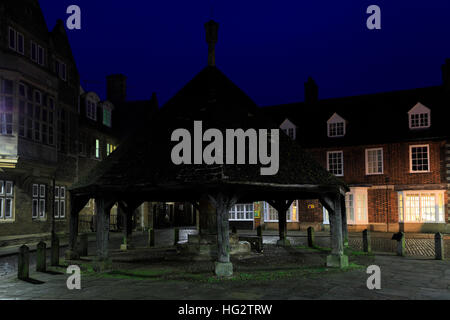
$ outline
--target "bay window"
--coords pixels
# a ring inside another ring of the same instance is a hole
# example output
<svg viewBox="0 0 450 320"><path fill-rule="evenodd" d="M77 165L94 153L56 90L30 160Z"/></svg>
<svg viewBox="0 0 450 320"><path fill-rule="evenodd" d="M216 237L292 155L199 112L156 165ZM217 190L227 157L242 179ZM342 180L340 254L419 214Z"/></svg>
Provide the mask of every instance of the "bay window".
<svg viewBox="0 0 450 320"><path fill-rule="evenodd" d="M444 210L444 191L404 191L398 193L399 211L399 222L418 223L445 223Z"/></svg>

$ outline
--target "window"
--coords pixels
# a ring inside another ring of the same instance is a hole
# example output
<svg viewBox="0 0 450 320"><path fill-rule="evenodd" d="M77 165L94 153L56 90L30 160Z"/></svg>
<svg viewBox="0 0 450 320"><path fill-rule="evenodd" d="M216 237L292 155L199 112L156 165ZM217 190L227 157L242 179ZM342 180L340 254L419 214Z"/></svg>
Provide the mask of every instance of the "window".
<svg viewBox="0 0 450 320"><path fill-rule="evenodd" d="M107 151L106 153L108 157L116 148L115 146L111 144L107 144Z"/></svg>
<svg viewBox="0 0 450 320"><path fill-rule="evenodd" d="M229 220L237 220L252 221L253 219L254 213L254 209L253 204L238 204L231 208L230 213Z"/></svg>
<svg viewBox="0 0 450 320"><path fill-rule="evenodd" d="M31 60L39 64L40 65L44 65L45 63L45 49L39 45L38 45L33 41L31 41Z"/></svg>
<svg viewBox="0 0 450 320"><path fill-rule="evenodd" d="M429 145L419 145L415 146L410 146L410 172L413 173L428 172L430 171L429 156Z"/></svg>
<svg viewBox="0 0 450 320"><path fill-rule="evenodd" d="M105 107L103 109L103 124L109 127L113 126L112 125L111 118L111 113L112 113L110 109Z"/></svg>
<svg viewBox="0 0 450 320"><path fill-rule="evenodd" d="M67 65L63 62L59 60L56 60L55 63L55 71L56 73L62 80L67 81Z"/></svg>
<svg viewBox="0 0 450 320"><path fill-rule="evenodd" d="M100 157L100 143L99 139L96 139L95 142L95 158L99 159Z"/></svg>
<svg viewBox="0 0 450 320"><path fill-rule="evenodd" d="M399 222L420 223L445 223L444 212L444 191L406 191L398 193L399 209Z"/></svg>
<svg viewBox="0 0 450 320"><path fill-rule="evenodd" d="M418 129L429 128L431 125L431 111L430 109L419 102L408 112L409 118L409 128L412 129Z"/></svg>
<svg viewBox="0 0 450 320"><path fill-rule="evenodd" d="M343 161L343 151L336 151L334 152L327 152L327 170L331 173L337 176L343 176L344 174Z"/></svg>
<svg viewBox="0 0 450 320"><path fill-rule="evenodd" d="M13 28L9 28L9 48L15 51L17 46L16 45L16 32Z"/></svg>
<svg viewBox="0 0 450 320"><path fill-rule="evenodd" d="M0 221L7 220L12 220L13 218L13 210L14 190L14 186L12 181L4 181L0 180Z"/></svg>
<svg viewBox="0 0 450 320"><path fill-rule="evenodd" d="M377 149L366 149L366 174L368 175L383 174L383 151L382 147Z"/></svg>
<svg viewBox="0 0 450 320"><path fill-rule="evenodd" d="M95 102L88 99L86 105L86 116L90 119L96 121L97 119L97 105Z"/></svg>
<svg viewBox="0 0 450 320"><path fill-rule="evenodd" d="M13 81L8 80L4 79L0 79L0 135L12 135L13 131L12 125L13 123L14 95L13 97L14 92L14 88Z"/></svg>
<svg viewBox="0 0 450 320"><path fill-rule="evenodd" d="M55 218L58 219L64 219L66 214L66 188L63 186L56 186L55 189L55 198L54 203L55 207L54 208Z"/></svg>
<svg viewBox="0 0 450 320"><path fill-rule="evenodd" d="M346 194L346 203L347 223L351 225L360 224L368 224L368 213L367 188L351 188L351 192Z"/></svg>
<svg viewBox="0 0 450 320"><path fill-rule="evenodd" d="M324 225L328 225L330 224L329 219L329 214L328 210L324 207L323 208L323 223Z"/></svg>
<svg viewBox="0 0 450 320"><path fill-rule="evenodd" d="M264 203L264 220L268 222L278 222L278 213L275 208L272 207L269 203L265 202ZM294 221L298 221L298 202L294 201L291 206L286 212L286 220L290 222Z"/></svg>
<svg viewBox="0 0 450 320"><path fill-rule="evenodd" d="M327 124L328 128L328 137L341 137L345 136L346 132L345 120L340 116L336 113L328 120Z"/></svg>
<svg viewBox="0 0 450 320"><path fill-rule="evenodd" d="M32 218L34 219L41 218L41 219L45 218L46 208L46 186L44 185L33 184L32 189Z"/></svg>

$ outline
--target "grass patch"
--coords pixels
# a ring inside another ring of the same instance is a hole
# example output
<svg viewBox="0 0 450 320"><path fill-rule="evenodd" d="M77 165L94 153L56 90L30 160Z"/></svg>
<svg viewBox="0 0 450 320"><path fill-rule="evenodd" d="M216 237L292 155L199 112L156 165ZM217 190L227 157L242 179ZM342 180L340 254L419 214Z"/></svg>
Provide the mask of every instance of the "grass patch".
<svg viewBox="0 0 450 320"><path fill-rule="evenodd" d="M102 276L110 278L123 279L137 279L141 280L150 279L155 279L162 278L166 275L171 273L174 271L167 269L147 269L145 270L116 270L102 274Z"/></svg>

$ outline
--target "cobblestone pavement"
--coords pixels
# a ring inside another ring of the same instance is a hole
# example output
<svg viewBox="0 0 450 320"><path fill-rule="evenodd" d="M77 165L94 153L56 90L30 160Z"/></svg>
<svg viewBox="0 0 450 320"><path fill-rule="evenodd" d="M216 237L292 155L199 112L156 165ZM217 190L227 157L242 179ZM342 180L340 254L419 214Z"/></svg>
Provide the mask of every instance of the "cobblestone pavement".
<svg viewBox="0 0 450 320"><path fill-rule="evenodd" d="M0 282L0 299L26 300L35 299L75 299L80 300L113 299L136 300L140 299L163 300L167 299L180 300L219 300L223 299L244 300L269 300L278 299L282 300L321 299L369 299L373 300L386 299L428 299L433 300L450 299L450 261L439 261L378 255L373 258L373 264L380 266L381 270L381 290L369 290L366 284L368 276L365 268L342 272L324 272L293 278L223 281L203 282L192 280L161 280L154 277L139 279L131 277L125 278L115 278L90 275L82 276L81 284L82 290L68 290L66 286L67 275L52 275L44 273L32 273L31 277L46 283L35 285L12 278ZM320 256L323 260L321 253L310 253L315 257Z"/></svg>

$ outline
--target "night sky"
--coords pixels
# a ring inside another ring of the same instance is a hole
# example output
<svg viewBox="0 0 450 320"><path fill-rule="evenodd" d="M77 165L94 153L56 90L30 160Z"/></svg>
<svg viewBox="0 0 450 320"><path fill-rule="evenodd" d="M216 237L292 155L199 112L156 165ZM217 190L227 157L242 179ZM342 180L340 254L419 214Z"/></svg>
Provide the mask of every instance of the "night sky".
<svg viewBox="0 0 450 320"><path fill-rule="evenodd" d="M207 47L205 40L204 23L212 17L220 23L219 40L216 51L217 66L260 106L303 101L304 83L311 75L319 85L321 98L327 98L429 86L441 84L440 67L450 55L450 0L333 1L231 0L155 1L133 0L124 1L84 0L40 0L49 28L53 28L58 18L66 20L66 8L72 4L80 5L82 12L82 30L67 31L81 76L83 86L105 97L105 75L113 73L125 73L128 78L128 96L130 100L147 99L156 91L161 104L167 101L207 64ZM368 30L366 8L373 4L380 5L382 12L382 30Z"/></svg>

